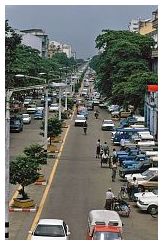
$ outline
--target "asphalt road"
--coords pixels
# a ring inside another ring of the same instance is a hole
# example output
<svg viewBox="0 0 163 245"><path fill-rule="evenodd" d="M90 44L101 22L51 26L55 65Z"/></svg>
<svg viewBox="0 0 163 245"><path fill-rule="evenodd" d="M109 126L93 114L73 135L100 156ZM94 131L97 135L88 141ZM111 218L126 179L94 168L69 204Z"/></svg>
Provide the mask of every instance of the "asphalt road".
<svg viewBox="0 0 163 245"><path fill-rule="evenodd" d="M71 125L55 175L40 218L59 218L64 219L69 226L71 233L70 239L75 240L86 240L87 222L88 214L91 209L103 209L105 201L105 193L108 187L112 187L112 189L115 194L119 191L120 187L123 183L119 180L118 175L115 183L111 183L111 172L109 168L101 168L100 165L99 160L95 158L96 141L99 137L102 143L106 140L110 145L111 132L105 132L100 130L102 119L109 119L109 114L104 110L100 110L100 115L98 120L94 119L93 111L90 113L88 121L88 130L87 135L83 135L83 129L79 127L74 127L74 120L71 121ZM124 225L123 229L124 233L123 238L126 240L157 240L158 224L156 219L145 213L140 212L132 203L131 205L132 210L130 218L122 218ZM40 129L39 130L40 121L35 121L33 119L31 125L25 125L24 132L17 134L11 134L11 158L23 151L25 146L35 142L41 143L42 137L39 135ZM15 213L11 215L11 235L11 240L27 239L27 232L31 226L35 213L25 214L27 213ZM15 230L12 226L16 226ZM109 149L112 149L111 144Z"/></svg>
<svg viewBox="0 0 163 245"><path fill-rule="evenodd" d="M101 110L100 117L97 121L94 117L93 112L90 112L88 123L88 135L83 135L83 129L79 127L74 127L73 120L64 148L53 184L51 188L41 216L41 218L59 218L64 219L69 226L70 227L71 235L70 239L75 240L82 240L86 239L87 222L88 214L91 209L103 209L105 200L105 193L108 187L112 187L112 189L115 194L119 191L120 187L123 183L119 180L118 175L115 183L111 182L111 170L108 168L101 168L100 165L99 160L95 158L96 139L100 138L102 142L106 141L110 144L110 148L112 148L110 139L111 137L111 132L105 132L100 130L102 119L109 119L109 114L105 111ZM132 209L131 216L128 218L122 218L124 225L124 239L131 240L150 240L157 239L157 220L153 219L150 215L140 212L131 203Z"/></svg>

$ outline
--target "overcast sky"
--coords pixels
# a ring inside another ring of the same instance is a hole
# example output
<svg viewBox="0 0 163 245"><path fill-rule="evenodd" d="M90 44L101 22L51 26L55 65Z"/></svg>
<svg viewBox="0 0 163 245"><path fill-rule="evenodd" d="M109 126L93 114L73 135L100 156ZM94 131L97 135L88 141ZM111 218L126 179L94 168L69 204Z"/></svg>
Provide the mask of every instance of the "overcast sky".
<svg viewBox="0 0 163 245"><path fill-rule="evenodd" d="M25 29L36 28L43 29L49 37L49 41L56 40L54 41L64 42L72 45L74 52L75 50L78 58L87 58L94 55L97 51L95 48L95 40L98 35L101 34L102 29L110 29L117 30L128 29L128 25L131 20L140 17L144 19L151 18L152 16L152 12L158 7L155 5L140 5L142 6L134 5L121 5L111 6L107 5L103 6L95 5L79 6L58 6L54 5L50 6L41 6L37 5L33 6L28 5L24 6L19 5L15 6L8 5L6 8L5 17L9 20L9 24L12 28L21 29Z"/></svg>

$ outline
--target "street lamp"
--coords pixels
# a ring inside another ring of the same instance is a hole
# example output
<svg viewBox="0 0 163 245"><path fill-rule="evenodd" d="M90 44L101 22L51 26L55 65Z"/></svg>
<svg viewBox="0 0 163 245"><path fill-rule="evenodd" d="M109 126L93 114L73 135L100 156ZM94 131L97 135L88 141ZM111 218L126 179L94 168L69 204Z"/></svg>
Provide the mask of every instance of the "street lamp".
<svg viewBox="0 0 163 245"><path fill-rule="evenodd" d="M68 86L64 83L59 83L51 82L53 83L49 84L50 87L55 88L59 88L59 120L61 120L61 92L62 88L66 88Z"/></svg>

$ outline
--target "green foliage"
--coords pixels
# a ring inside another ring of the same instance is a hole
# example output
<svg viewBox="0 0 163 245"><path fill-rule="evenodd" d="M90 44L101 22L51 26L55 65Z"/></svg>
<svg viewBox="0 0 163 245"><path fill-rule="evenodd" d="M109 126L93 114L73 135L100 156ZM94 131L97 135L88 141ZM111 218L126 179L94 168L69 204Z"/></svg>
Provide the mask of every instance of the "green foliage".
<svg viewBox="0 0 163 245"><path fill-rule="evenodd" d="M39 175L38 170L40 169L38 165L34 159L32 161L31 157L26 156L22 156L20 155L14 160L10 162L10 183L16 185L16 184L20 184L22 187L22 193L20 193L24 198L24 187L29 185L33 183L38 179Z"/></svg>
<svg viewBox="0 0 163 245"><path fill-rule="evenodd" d="M55 137L59 136L62 132L62 120L61 122L58 118L54 117L53 118L49 118L48 121L48 137ZM44 130L44 121L42 121L42 126L39 128L42 130Z"/></svg>
<svg viewBox="0 0 163 245"><path fill-rule="evenodd" d="M38 165L42 165L47 164L47 153L44 152L44 150L43 146L42 146L38 144L33 144L27 147L25 147L24 152L25 155L35 160Z"/></svg>
<svg viewBox="0 0 163 245"><path fill-rule="evenodd" d="M14 75L12 70L11 67L12 64L15 59L17 45L19 45L21 41L21 36L15 33L15 31L9 26L8 21L7 19L5 22L5 75L6 85L5 83L6 88L8 88L12 86L12 83Z"/></svg>
<svg viewBox="0 0 163 245"><path fill-rule="evenodd" d="M97 75L97 80L95 83L95 87L103 94L109 98L111 98L112 102L117 103L121 105L131 104L135 105L135 108L142 106L144 99L145 89L146 85L149 80L152 82L157 83L157 75L151 72L150 71L150 60L152 49L153 44L154 46L154 40L149 37L127 31L120 31L104 30L103 33L96 38L96 46L101 52L101 54L94 56L89 65L96 71Z"/></svg>

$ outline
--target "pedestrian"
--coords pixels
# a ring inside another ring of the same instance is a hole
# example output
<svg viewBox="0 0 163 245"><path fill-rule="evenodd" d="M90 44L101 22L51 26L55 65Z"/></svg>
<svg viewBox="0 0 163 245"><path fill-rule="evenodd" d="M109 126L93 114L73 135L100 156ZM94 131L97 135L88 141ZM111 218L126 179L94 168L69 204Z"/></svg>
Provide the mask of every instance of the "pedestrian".
<svg viewBox="0 0 163 245"><path fill-rule="evenodd" d="M117 153L115 148L113 148L112 157L117 159Z"/></svg>
<svg viewBox="0 0 163 245"><path fill-rule="evenodd" d="M109 148L107 142L105 141L102 147L103 151L109 155Z"/></svg>
<svg viewBox="0 0 163 245"><path fill-rule="evenodd" d="M125 140L124 136L123 136L120 141L121 149L119 150L124 151L125 149Z"/></svg>
<svg viewBox="0 0 163 245"><path fill-rule="evenodd" d="M103 162L104 163L107 164L108 162L109 155L107 153L103 152L101 158L101 167Z"/></svg>
<svg viewBox="0 0 163 245"><path fill-rule="evenodd" d="M135 198L134 197L134 194L138 192L138 181L135 176L134 178L133 176L133 180L131 188L131 199Z"/></svg>
<svg viewBox="0 0 163 245"><path fill-rule="evenodd" d="M100 154L101 146L100 140L99 138L96 144L96 158L100 158Z"/></svg>
<svg viewBox="0 0 163 245"><path fill-rule="evenodd" d="M115 197L110 187L106 193L106 199L104 208L107 210L112 210L113 206L114 199Z"/></svg>
<svg viewBox="0 0 163 245"><path fill-rule="evenodd" d="M114 156L113 158L112 161L112 182L115 182L116 175L117 167L117 160Z"/></svg>
<svg viewBox="0 0 163 245"><path fill-rule="evenodd" d="M87 133L87 128L88 126L86 120L83 125L84 134L86 135Z"/></svg>

